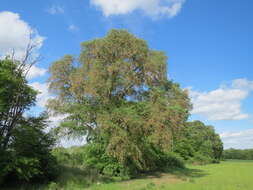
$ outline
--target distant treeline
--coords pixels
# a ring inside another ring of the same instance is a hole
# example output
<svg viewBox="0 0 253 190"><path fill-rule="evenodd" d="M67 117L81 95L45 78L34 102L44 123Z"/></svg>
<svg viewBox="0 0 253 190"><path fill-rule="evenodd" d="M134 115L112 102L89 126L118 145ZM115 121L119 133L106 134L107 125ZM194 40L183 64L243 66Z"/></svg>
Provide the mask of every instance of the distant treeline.
<svg viewBox="0 0 253 190"><path fill-rule="evenodd" d="M224 151L224 159L232 159L247 160L253 160L253 149L246 149L242 150L240 149L231 149L233 148L225 150Z"/></svg>

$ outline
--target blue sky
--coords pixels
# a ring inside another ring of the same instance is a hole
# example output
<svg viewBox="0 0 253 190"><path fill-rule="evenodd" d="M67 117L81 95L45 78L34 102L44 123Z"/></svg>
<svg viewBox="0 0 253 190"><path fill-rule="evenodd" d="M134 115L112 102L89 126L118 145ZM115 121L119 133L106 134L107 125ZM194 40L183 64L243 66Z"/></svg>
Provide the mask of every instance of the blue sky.
<svg viewBox="0 0 253 190"><path fill-rule="evenodd" d="M42 92L38 100L38 106L34 111L43 110L46 99L51 96L47 90L46 80L48 75L46 70L51 63L66 54L78 55L81 42L103 36L112 28L123 28L146 40L152 49L164 51L168 56L168 70L169 78L180 83L183 88L189 88L194 108L190 120L198 119L215 126L217 132L221 134L225 147L246 148L253 147L253 72L253 56L252 52L253 46L253 25L253 0L247 0L242 1L236 0L225 1L217 0L204 1L200 0L94 0L49 0L45 1L41 0L34 1L30 0L23 1L17 0L1 0L0 9L0 56L8 53L10 49L16 48L18 53L22 54L23 42L27 41L25 35L29 29L34 30L34 40L40 42L41 46L37 51L43 58L32 71L29 81L31 85Z"/></svg>

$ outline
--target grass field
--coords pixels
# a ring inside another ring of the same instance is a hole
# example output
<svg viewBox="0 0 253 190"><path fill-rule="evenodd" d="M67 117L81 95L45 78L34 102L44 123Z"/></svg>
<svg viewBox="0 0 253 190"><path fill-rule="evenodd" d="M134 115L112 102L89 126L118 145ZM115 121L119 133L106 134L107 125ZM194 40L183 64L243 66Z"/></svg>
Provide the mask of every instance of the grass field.
<svg viewBox="0 0 253 190"><path fill-rule="evenodd" d="M216 164L201 166L189 166L190 171L184 175L180 174L177 175L165 174L159 177L151 176L150 178L142 179L132 180L125 182L115 183L100 185L95 185L89 188L89 190L118 190L122 189L129 190L189 190L253 190L253 161L227 161L220 164Z"/></svg>
<svg viewBox="0 0 253 190"><path fill-rule="evenodd" d="M83 171L70 170L66 170L59 179L59 182L53 183L46 187L40 187L36 186L32 187L22 187L23 190L70 190L142 190L253 190L253 161L227 161L220 164L213 164L201 166L188 166L188 169L183 171L175 171L169 174L167 173L160 173L139 177L141 178L136 179L118 182L112 182L106 183L97 181L97 179L87 179L87 174ZM87 182L92 180L94 184L87 188Z"/></svg>

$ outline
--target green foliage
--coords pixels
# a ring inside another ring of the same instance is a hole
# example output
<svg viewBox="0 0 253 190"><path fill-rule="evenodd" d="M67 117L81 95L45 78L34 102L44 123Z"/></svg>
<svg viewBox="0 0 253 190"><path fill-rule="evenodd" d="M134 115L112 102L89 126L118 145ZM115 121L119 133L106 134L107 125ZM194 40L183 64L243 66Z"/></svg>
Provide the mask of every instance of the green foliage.
<svg viewBox="0 0 253 190"><path fill-rule="evenodd" d="M128 179L144 173L159 171L170 171L176 168L184 169L184 160L201 164L219 161L222 156L223 146L219 136L215 132L213 126L206 126L201 121L187 122L191 105L187 91L181 89L179 85L167 79L167 59L163 52L151 50L145 41L136 37L124 30L112 30L103 38L82 43L81 51L78 61L69 54L53 63L49 70L51 74L49 80L50 90L55 94L54 98L48 102L48 108L56 114L65 114L65 118L55 131L58 136L81 137L86 137L87 142L86 146L67 149L63 148L56 148L52 150L55 143L54 135L45 132L47 115L43 114L38 117L23 117L24 112L34 105L37 93L28 84L25 78L25 72L26 65L12 60L0 60L0 183L14 181L28 182L52 180L56 178L59 169L66 171L57 179L60 183L51 182L47 185L46 189L60 189L64 186L68 189L80 189L101 179ZM252 158L252 151L239 152L234 150L230 150L225 153L225 157ZM156 184L152 182L146 185L143 189L156 189Z"/></svg>
<svg viewBox="0 0 253 190"><path fill-rule="evenodd" d="M238 149L231 149L233 148L225 150L224 149L223 158L226 159L231 159L246 160L253 160L253 149L246 149L242 150Z"/></svg>
<svg viewBox="0 0 253 190"><path fill-rule="evenodd" d="M20 156L16 158L12 157L11 158L11 163L12 163L11 167L8 172L7 177L10 177L11 175L12 174L20 180L23 180L28 181L33 177L37 175L40 175L41 173L39 169L39 160L35 158L21 157Z"/></svg>
<svg viewBox="0 0 253 190"><path fill-rule="evenodd" d="M125 167L118 162L116 161L118 160L114 159L106 154L105 151L105 147L100 143L92 143L83 147L83 150L85 154L85 165L91 168L93 168L95 169L101 174L112 176L121 177L119 178L125 179L129 177L129 172L131 171L128 171L130 167Z"/></svg>
<svg viewBox="0 0 253 190"><path fill-rule="evenodd" d="M71 154L67 151L68 150L62 147L58 147L52 150L52 154L54 155L57 160L58 163L61 164L74 165L74 163L72 161L74 160L72 156L71 158Z"/></svg>
<svg viewBox="0 0 253 190"><path fill-rule="evenodd" d="M7 60L0 60L0 138L0 149L6 150L11 140L13 131L20 120L22 120L22 115L24 111L30 108L30 106L34 105L37 93L28 85L19 63L20 62L15 62L11 60L5 59Z"/></svg>
<svg viewBox="0 0 253 190"><path fill-rule="evenodd" d="M55 94L55 98L50 101L48 106L51 111L62 114L66 114L67 116L56 131L61 135L78 136L86 136L89 144L87 150L88 160L87 164L95 166L102 173L114 175L122 175L121 173L133 175L139 172L145 172L159 169L162 165L166 165L166 158L167 152L172 151L173 138L177 136L188 116L191 107L187 93L180 88L179 85L167 80L166 57L162 52L151 50L144 40L136 38L136 37L124 30L111 30L106 37L82 43L82 49L80 55L79 62L75 63L74 58L68 55L53 63L50 69L51 75L49 81L51 91ZM99 154L99 158L94 158Z"/></svg>
<svg viewBox="0 0 253 190"><path fill-rule="evenodd" d="M0 155L1 153L0 162L0 183L6 182L10 182L11 180L18 181L45 180L49 180L55 177L57 168L56 162L54 158L50 153L55 141L51 134L43 132L47 126L47 118L45 114L43 114L39 117L24 117L23 114L27 110L34 104L37 92L29 86L25 78L24 69L25 65L12 60L4 59L6 60L0 60Z"/></svg>
<svg viewBox="0 0 253 190"><path fill-rule="evenodd" d="M114 176L118 179L128 179L141 172L145 172L145 170L140 172L134 163L129 162L128 168L122 165L114 158L114 159L106 154L104 148L106 147L99 143L93 143L80 147L76 147L65 149L67 148L57 148L53 150L53 154L57 159L57 160L61 165L73 167L80 166L84 168L87 173L91 172L91 171L103 176L112 177ZM152 159L156 166L153 171L167 171L176 168L184 168L183 160L179 156L174 153L170 152L168 153L164 153L160 151L156 151L149 155L149 159Z"/></svg>
<svg viewBox="0 0 253 190"><path fill-rule="evenodd" d="M11 115L7 115L8 111L12 108L22 108L22 110L28 109L30 106L34 104L36 93L31 87L27 85L27 82L23 74L19 69L19 64L18 62L14 62L11 60L5 59L7 60L0 60L0 114L1 134L4 134L2 130L3 130L2 127L4 127L4 121ZM17 100L19 104L17 106Z"/></svg>
<svg viewBox="0 0 253 190"><path fill-rule="evenodd" d="M36 118L33 117L29 118L24 118L13 131L13 140L9 145L8 149L4 151L4 155L7 155L0 162L2 163L0 167L2 172L0 176L8 181L13 180L25 181L27 182L33 180L39 180L41 181L50 180L56 177L58 168L55 158L52 156L51 151L53 147L55 141L51 134L43 132L46 126L45 117L44 115Z"/></svg>
<svg viewBox="0 0 253 190"><path fill-rule="evenodd" d="M196 152L194 155L194 157L190 158L189 161L195 164L197 164L201 165L210 163L215 162L216 162L216 160L211 158L211 157L200 152Z"/></svg>
<svg viewBox="0 0 253 190"><path fill-rule="evenodd" d="M182 135L176 142L174 151L181 155L185 160L189 160L189 161L202 164L206 163L217 162L222 158L223 146L223 144L218 134L216 134L213 127L211 126L207 126L203 123L199 121L194 121L192 122L187 122L183 131Z"/></svg>
<svg viewBox="0 0 253 190"><path fill-rule="evenodd" d="M62 165L72 166L83 165L84 165L85 160L86 156L83 147L74 147L68 148L58 147L53 149L52 153L56 158L58 163Z"/></svg>

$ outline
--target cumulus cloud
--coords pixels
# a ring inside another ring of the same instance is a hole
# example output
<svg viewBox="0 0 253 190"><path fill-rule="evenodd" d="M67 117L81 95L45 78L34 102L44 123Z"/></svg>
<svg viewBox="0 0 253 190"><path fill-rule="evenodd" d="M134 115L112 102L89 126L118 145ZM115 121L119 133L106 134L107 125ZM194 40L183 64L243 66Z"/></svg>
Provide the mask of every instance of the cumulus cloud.
<svg viewBox="0 0 253 190"><path fill-rule="evenodd" d="M180 11L185 1L186 0L90 0L91 4L97 7L102 10L103 14L106 16L117 15L121 15L131 13L138 10L149 16L154 17L164 16L173 17L177 15Z"/></svg>
<svg viewBox="0 0 253 190"><path fill-rule="evenodd" d="M196 91L189 89L190 96L193 104L192 114L197 114L202 115L206 117L210 120L240 120L248 118L250 116L247 114L242 112L241 107L242 101L247 98L250 93L253 89L253 82L246 79L237 79L233 80L229 86L222 86L217 89L207 92L202 92Z"/></svg>
<svg viewBox="0 0 253 190"><path fill-rule="evenodd" d="M36 44L38 49L42 46L44 39L44 37L40 36L37 31L29 26L29 24L22 20L18 14L10 12L0 12L0 29L1 27L0 34L0 55L2 56L11 55L14 50L15 56L17 59L21 59L25 54L25 51L29 43ZM32 39L29 38L32 36Z"/></svg>
<svg viewBox="0 0 253 190"><path fill-rule="evenodd" d="M45 109L46 104L49 99L53 98L52 94L49 93L48 89L48 85L47 83L43 83L36 82L28 84L31 86L40 93L37 96L37 106L38 106L43 109ZM63 114L55 115L49 112L49 119L48 117L49 124L47 129L46 130L47 132L54 128L58 127L61 122L67 117L67 114ZM63 137L59 139L58 146L68 147L75 146L79 146L85 144L85 138L75 139L70 139L66 138L68 137L64 138Z"/></svg>
<svg viewBox="0 0 253 190"><path fill-rule="evenodd" d="M58 14L63 14L65 11L63 7L58 5L52 5L51 7L46 10L49 14L53 15Z"/></svg>
<svg viewBox="0 0 253 190"><path fill-rule="evenodd" d="M0 12L0 29L1 27L0 34L0 58L4 58L9 55L9 56L13 54L14 52L14 58L18 60L23 60L25 56L27 48L29 44L33 46L35 46L35 48L31 55L32 59L36 59L36 58L39 54L38 52L42 45L44 40L44 37L40 36L36 30L31 27L28 23L22 20L18 14L12 12L8 12L6 11L4 12ZM29 74L28 78L30 79L36 77L37 75L40 76L45 73L45 69L33 66Z"/></svg>
<svg viewBox="0 0 253 190"><path fill-rule="evenodd" d="M42 68L40 68L34 65L34 66L31 67L28 73L27 78L30 79L41 76L46 75L44 74L48 71L46 69Z"/></svg>
<svg viewBox="0 0 253 190"><path fill-rule="evenodd" d="M39 94L37 96L37 105L42 108L46 108L45 107L47 103L48 99L53 98L53 97L49 92L48 88L48 84L46 83L33 82L33 83L28 84L33 87L33 88L39 92Z"/></svg>
<svg viewBox="0 0 253 190"><path fill-rule="evenodd" d="M53 96L49 91L48 87L49 87L48 83L47 83L34 82L29 84L34 90L38 91L37 100L36 98L37 103L37 107L38 106L43 109L45 109L47 102L49 99L53 98ZM68 115L55 115L50 113L50 117L49 118L50 124L49 128L51 128L55 127L59 125L60 121L61 121Z"/></svg>
<svg viewBox="0 0 253 190"><path fill-rule="evenodd" d="M224 144L224 148L226 149L230 148L245 149L252 148L253 146L253 129L248 129L250 130L246 130L237 132L228 132L220 134L222 140Z"/></svg>
<svg viewBox="0 0 253 190"><path fill-rule="evenodd" d="M233 88L235 88L247 90L253 90L253 81L248 80L244 78L243 79L239 79L233 80L232 85Z"/></svg>

